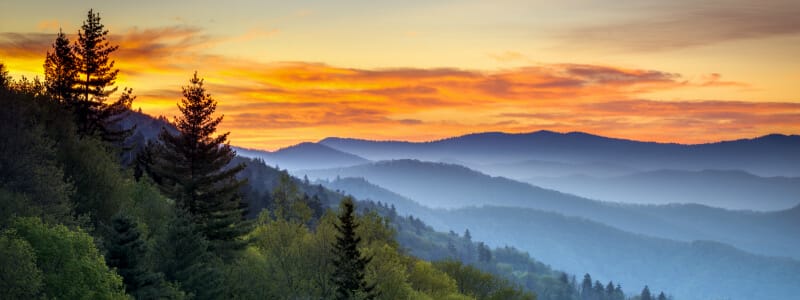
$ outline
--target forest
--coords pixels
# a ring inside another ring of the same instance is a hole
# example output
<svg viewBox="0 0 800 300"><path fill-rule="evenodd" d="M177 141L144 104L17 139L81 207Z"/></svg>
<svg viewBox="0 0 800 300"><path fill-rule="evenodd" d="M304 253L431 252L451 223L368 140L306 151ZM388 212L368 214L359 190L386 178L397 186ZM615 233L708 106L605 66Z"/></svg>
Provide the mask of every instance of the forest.
<svg viewBox="0 0 800 300"><path fill-rule="evenodd" d="M199 72L193 73L176 102L181 114L172 119L150 117L130 109L136 97L132 89L114 85L120 70L115 68L113 54L119 47L110 43L99 13L90 9L74 41L59 31L45 56L43 78L11 78L0 61L0 163L0 299L469 299L664 300L672 297L644 286L624 291L620 283L594 281L589 273L579 277L556 270L512 247L492 248L472 238L471 233L438 232L414 216L398 214L394 205L352 197L267 165L263 160L239 157L229 143L228 134L216 131L223 119Z"/></svg>

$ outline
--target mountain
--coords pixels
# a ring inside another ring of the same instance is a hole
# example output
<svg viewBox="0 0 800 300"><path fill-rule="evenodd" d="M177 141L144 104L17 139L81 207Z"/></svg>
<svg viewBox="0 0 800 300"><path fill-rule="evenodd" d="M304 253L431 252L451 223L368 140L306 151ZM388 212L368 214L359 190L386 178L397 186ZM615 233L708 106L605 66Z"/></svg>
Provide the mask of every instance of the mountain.
<svg viewBox="0 0 800 300"><path fill-rule="evenodd" d="M666 289L679 299L782 299L800 292L800 288L794 282L800 278L800 262L790 259L772 258L748 253L722 243L709 241L677 241L636 234L582 218L566 216L556 213L524 208L488 206L453 209L429 209L413 204L414 201L360 178L341 178L336 180L321 182L327 187L336 187L357 197L379 201L396 206L398 214L409 213L403 210L408 207L414 210L413 214L426 223L433 224L436 230L462 232L469 229L475 239L482 240L495 247L512 246L530 253L555 267L576 274L591 273L595 279L612 279L628 288L649 285L651 289ZM796 217L800 211L799 207L792 211L787 211L787 217ZM689 207L675 206L676 214Z"/></svg>
<svg viewBox="0 0 800 300"><path fill-rule="evenodd" d="M473 134L429 142L372 141L331 137L319 141L324 145L373 160L404 159L417 159L431 161L445 161L450 160L463 161L471 165L511 163L533 160L568 163L572 164L603 163L646 171L662 169L679 169L700 171L705 169L740 170L763 176L800 176L800 144L800 135L768 135L756 138L704 144L686 145L636 141L604 137L580 132L560 133L549 131L538 131L533 133L515 134L495 132Z"/></svg>
<svg viewBox="0 0 800 300"><path fill-rule="evenodd" d="M452 209L486 205L525 208L554 212L569 216L581 217L630 232L681 241L710 240L728 243L747 251L768 255L800 258L796 249L800 248L800 235L793 234L795 229L769 221L777 213L761 213L749 211L734 211L697 205L691 206L671 206L631 205L597 201L542 188L501 177L492 177L462 166L440 163L434 163L411 160L393 160L373 163L350 167L311 171L304 171L310 178L331 179L339 177L362 177L373 183L416 201L427 207ZM681 215L696 215L696 218L686 218ZM683 213L674 213L683 209ZM742 226L736 224L750 224Z"/></svg>
<svg viewBox="0 0 800 300"><path fill-rule="evenodd" d="M469 167L493 176L502 176L517 180L524 180L532 178L543 177L549 178L556 177L579 176L589 176L602 178L627 175L633 173L640 172L640 170L619 164L599 162L583 163L571 163L537 160L528 160L519 162L475 165L466 165Z"/></svg>
<svg viewBox="0 0 800 300"><path fill-rule="evenodd" d="M800 292L800 287L796 283L800 278L800 262L791 259L766 257L748 253L722 243L705 241L680 242L629 233L596 222L530 209L499 207L484 207L458 209L440 216L444 222L453 226L453 230L470 229L474 237L485 241L491 245L512 245L558 268L577 273L587 271L599 278L614 278L626 286L647 284L653 289L667 289L678 299L785 299Z"/></svg>
<svg viewBox="0 0 800 300"><path fill-rule="evenodd" d="M523 180L532 184L598 200L648 204L691 203L734 209L767 211L788 209L800 203L800 178L780 177L761 177L741 171L708 170L698 171L670 170L659 170L657 171L639 172L622 176L603 178L579 175L560 177L533 177Z"/></svg>
<svg viewBox="0 0 800 300"><path fill-rule="evenodd" d="M331 148L322 144L306 142L277 150L273 152L243 148L234 147L238 154L247 157L263 159L267 164L291 170L327 168L357 165L365 163L370 161L355 155Z"/></svg>

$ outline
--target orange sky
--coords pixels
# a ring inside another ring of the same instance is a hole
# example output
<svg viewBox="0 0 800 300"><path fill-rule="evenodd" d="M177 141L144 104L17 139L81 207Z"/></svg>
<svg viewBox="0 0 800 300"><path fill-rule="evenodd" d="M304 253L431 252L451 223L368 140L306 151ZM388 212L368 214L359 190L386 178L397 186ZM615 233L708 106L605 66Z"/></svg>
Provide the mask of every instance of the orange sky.
<svg viewBox="0 0 800 300"><path fill-rule="evenodd" d="M732 16L740 23L751 24L734 31L698 21L692 27L672 18L644 22L642 18L605 15L588 18L601 25L574 26L548 37L533 37L525 44L513 44L515 30L506 22L488 23L484 32L468 25L430 26L428 30L417 29L428 22L423 13L408 12L408 28L380 23L368 30L325 15L323 10L287 10L287 17L261 26L235 23L236 16L216 16L212 25L185 21L195 15L184 16L181 24L149 19L141 24L127 24L114 6L101 9L114 43L121 47L113 56L121 70L117 85L133 88L137 98L133 106L153 115L175 116L181 86L186 85L194 69L205 79L208 90L219 102L218 112L226 115L220 129L231 132L232 144L271 150L304 141L315 141L329 136L422 141L481 131L525 132L538 130L583 131L607 136L665 142L695 143L751 137L772 133L800 134L800 60L795 51L800 43L798 21L779 19L784 11L800 11L792 2L774 1L786 7L768 7L753 14L736 15L736 10L702 11L708 7L681 6L675 9L706 12L710 19L722 22ZM41 74L45 54L59 26L72 35L86 13L65 15L61 12L44 12L38 21L23 17L26 7L16 6L0 15L0 61L8 66L13 76ZM310 35L330 32L330 22L340 22L343 30L363 30L369 43ZM455 25L465 16L453 12L441 16ZM513 10L485 11L490 15L508 16ZM547 28L550 21L544 18L530 28ZM486 44L464 45L482 36ZM227 34L218 34L218 28L238 28ZM380 34L379 29L398 33L393 37ZM608 39L624 34L615 44ZM513 35L502 41L503 34Z"/></svg>

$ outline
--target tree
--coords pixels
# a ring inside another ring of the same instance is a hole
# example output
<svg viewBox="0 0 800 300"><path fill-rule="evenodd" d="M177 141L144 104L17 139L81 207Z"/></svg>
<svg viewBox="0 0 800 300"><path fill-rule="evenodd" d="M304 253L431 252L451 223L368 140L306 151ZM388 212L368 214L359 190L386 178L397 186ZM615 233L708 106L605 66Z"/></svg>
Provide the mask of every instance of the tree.
<svg viewBox="0 0 800 300"><path fill-rule="evenodd" d="M667 299L666 295L665 295L662 290L662 292L660 292L657 298L657 300L667 300Z"/></svg>
<svg viewBox="0 0 800 300"><path fill-rule="evenodd" d="M615 300L615 287L612 281L609 281L605 288L605 299Z"/></svg>
<svg viewBox="0 0 800 300"><path fill-rule="evenodd" d="M365 278L365 268L372 258L362 256L358 248L361 238L356 235L356 229L358 225L355 220L353 199L349 197L345 197L342 201L340 208L339 223L335 226L338 232L333 251L334 255L333 262L335 269L332 280L336 288L336 299L373 299L377 296L373 291L375 286L366 283Z"/></svg>
<svg viewBox="0 0 800 300"><path fill-rule="evenodd" d="M47 297L57 299L129 299L125 294L121 277L107 267L103 257L95 246L93 238L85 232L78 230L73 231L62 225L51 226L44 224L39 218L19 218L12 221L11 229L16 230L19 237L29 242L35 253L37 267L42 271L44 287L43 292Z"/></svg>
<svg viewBox="0 0 800 300"><path fill-rule="evenodd" d="M653 300L651 293L648 286L646 285L643 289L640 296L640 300Z"/></svg>
<svg viewBox="0 0 800 300"><path fill-rule="evenodd" d="M492 258L492 254L491 251L488 246L486 246L483 242L479 242L478 245L478 261L481 262L490 262Z"/></svg>
<svg viewBox="0 0 800 300"><path fill-rule="evenodd" d="M75 115L79 133L83 136L91 136L98 135L105 141L116 143L122 142L131 133L132 129L122 130L114 127L121 118L122 114L129 110L134 97L131 89L125 89L119 99L112 103L106 103L108 97L118 90L113 86L119 71L114 68L114 61L110 59L110 54L119 48L111 45L107 40L108 31L103 25L99 14L89 10L87 17L78 33L78 39L73 47L77 77L75 81L75 90L79 95L69 106ZM57 85L66 85L70 82L64 82Z"/></svg>
<svg viewBox="0 0 800 300"><path fill-rule="evenodd" d="M222 287L222 275L215 262L214 256L208 249L208 242L192 221L189 213L179 209L168 226L167 232L156 244L156 251L159 263L158 267L167 280L179 283L182 290L190 293L197 299L217 299L221 297Z"/></svg>
<svg viewBox="0 0 800 300"><path fill-rule="evenodd" d="M594 299L599 300L606 300L605 294L605 290L603 284L598 280L596 280L594 285L593 290Z"/></svg>
<svg viewBox="0 0 800 300"><path fill-rule="evenodd" d="M144 262L147 252L146 246L139 230L137 222L130 217L125 215L117 215L112 220L112 235L107 244L108 253L106 258L109 266L116 268L119 275L122 276L126 291L138 299L153 299L166 297L170 293L163 279L163 274L151 271L147 268Z"/></svg>
<svg viewBox="0 0 800 300"><path fill-rule="evenodd" d="M60 29L51 51L47 52L46 59L44 65L46 91L57 101L63 104L74 104L77 100L75 90L77 82L78 72L74 50L65 34Z"/></svg>
<svg viewBox="0 0 800 300"><path fill-rule="evenodd" d="M591 277L588 273L584 275L584 278L581 285L581 299L584 300L590 300L594 299L594 295L592 287L592 279Z"/></svg>
<svg viewBox="0 0 800 300"><path fill-rule="evenodd" d="M12 299L25 299L36 298L41 293L42 285L42 272L36 265L36 256L33 249L30 244L26 241L17 237L14 231L5 231L0 234L0 295Z"/></svg>
<svg viewBox="0 0 800 300"><path fill-rule="evenodd" d="M0 89L7 89L11 83L11 79L5 66L3 63L0 63Z"/></svg>
<svg viewBox="0 0 800 300"><path fill-rule="evenodd" d="M249 225L244 220L245 206L241 201L239 190L246 181L236 179L236 175L246 167L242 163L229 168L229 164L236 154L227 142L228 133L213 136L223 117L213 117L217 104L216 100L206 93L203 83L195 71L189 86L183 87L183 97L177 106L183 115L176 117L175 124L179 132L175 136L163 128L159 138L159 144L150 145L156 148L151 166L147 168L159 184L163 193L176 201L179 207L188 211L200 230L209 241L211 250L226 259L231 258L234 251L243 248L245 242L241 239L249 230Z"/></svg>

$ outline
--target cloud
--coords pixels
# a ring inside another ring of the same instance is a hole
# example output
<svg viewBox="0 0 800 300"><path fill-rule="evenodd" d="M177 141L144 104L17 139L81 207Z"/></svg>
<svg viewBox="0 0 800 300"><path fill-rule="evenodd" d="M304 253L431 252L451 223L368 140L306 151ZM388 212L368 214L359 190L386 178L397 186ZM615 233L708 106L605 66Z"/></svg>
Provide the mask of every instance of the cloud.
<svg viewBox="0 0 800 300"><path fill-rule="evenodd" d="M60 22L57 20L42 20L44 21L40 21L37 25L37 28L41 30L47 30L51 31L60 29L61 27Z"/></svg>
<svg viewBox="0 0 800 300"><path fill-rule="evenodd" d="M0 55L8 57L27 58L40 58L43 63L46 52L56 38L56 34L34 33L19 33L5 32L0 34Z"/></svg>
<svg viewBox="0 0 800 300"><path fill-rule="evenodd" d="M745 0L709 1L700 2L684 0L674 1L643 1L627 9L636 9L628 13L642 17L632 19L607 21L601 24L593 24L570 29L559 34L561 38L568 47L584 45L597 45L630 51L659 51L698 46L736 40L764 38L780 35L796 35L800 33L800 2L792 0L749 1Z"/></svg>
<svg viewBox="0 0 800 300"><path fill-rule="evenodd" d="M723 75L714 72L692 78L671 72L604 65L576 64L533 64L522 67L494 70L474 70L455 68L351 68L311 62L284 62L266 63L211 54L215 46L237 38L209 36L200 28L181 26L142 29L135 28L111 35L111 42L121 46L112 56L121 70L120 85L133 87L138 97L134 105L153 115L175 116L181 89L194 70L198 70L210 94L219 101L218 112L225 115L221 131L232 131L232 141L248 147L277 148L288 143L320 139L326 136L345 136L381 139L432 139L478 131L502 131L521 132L545 129L561 131L583 131L619 137L662 141L697 142L753 136L775 132L792 133L800 127L800 104L775 102L741 101L661 101L649 99L650 93L690 88L743 88L747 84L723 79ZM56 34L27 33L0 33L0 55L26 59L39 67ZM244 33L242 39L270 36L268 32Z"/></svg>

